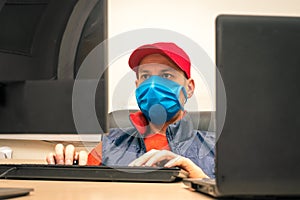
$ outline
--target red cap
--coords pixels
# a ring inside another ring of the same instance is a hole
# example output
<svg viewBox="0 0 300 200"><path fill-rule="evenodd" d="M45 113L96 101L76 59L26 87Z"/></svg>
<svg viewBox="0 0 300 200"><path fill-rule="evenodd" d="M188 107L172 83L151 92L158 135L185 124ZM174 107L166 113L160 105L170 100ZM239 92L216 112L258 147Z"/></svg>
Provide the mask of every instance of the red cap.
<svg viewBox="0 0 300 200"><path fill-rule="evenodd" d="M174 43L158 42L160 43L149 44L141 46L134 51L133 52L130 57L128 63L132 70L136 71L139 64L144 57L151 54L156 54L156 53L160 54L165 55L169 58L184 72L188 79L189 77L190 79L190 67L191 65L189 57L182 49L175 44Z"/></svg>

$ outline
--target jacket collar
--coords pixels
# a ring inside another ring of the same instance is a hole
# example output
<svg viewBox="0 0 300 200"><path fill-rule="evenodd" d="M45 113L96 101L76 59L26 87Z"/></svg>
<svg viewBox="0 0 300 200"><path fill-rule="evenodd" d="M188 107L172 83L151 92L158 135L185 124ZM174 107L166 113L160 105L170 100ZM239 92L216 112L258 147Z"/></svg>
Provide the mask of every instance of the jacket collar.
<svg viewBox="0 0 300 200"><path fill-rule="evenodd" d="M180 120L174 123L169 125L166 132L166 137L168 138L169 144L170 147L173 152L182 155L184 155L187 150L191 147L193 142L198 140L196 140L196 139L198 131L194 129L192 121L191 116L186 112L183 118ZM138 111L138 112L130 114L130 118L131 122L137 131L135 133L135 137L139 137L143 138L143 135L146 133L149 122L148 121L141 111Z"/></svg>
<svg viewBox="0 0 300 200"><path fill-rule="evenodd" d="M191 137L192 131L193 131L193 127L192 120L186 111L185 112L184 117L180 120L170 125L167 129L167 136L172 140L174 139L178 141L183 141ZM138 111L134 113L130 113L129 117L131 122L133 125L142 136L146 133L149 123L149 122L141 111ZM178 133L185 133L183 134L176 134Z"/></svg>
<svg viewBox="0 0 300 200"><path fill-rule="evenodd" d="M138 111L134 113L130 113L129 117L131 122L135 128L136 128L139 133L143 135L144 134L145 134L147 130L147 125L148 127L149 123L145 116L144 115L141 111Z"/></svg>

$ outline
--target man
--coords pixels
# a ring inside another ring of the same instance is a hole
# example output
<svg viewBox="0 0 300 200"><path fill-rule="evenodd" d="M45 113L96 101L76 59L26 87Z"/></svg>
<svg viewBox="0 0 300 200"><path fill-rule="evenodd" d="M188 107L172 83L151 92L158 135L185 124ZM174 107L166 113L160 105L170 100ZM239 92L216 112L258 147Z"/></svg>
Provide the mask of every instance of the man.
<svg viewBox="0 0 300 200"><path fill-rule="evenodd" d="M166 43L160 42L141 46L132 53L129 59L129 65L136 74L136 96L137 102L141 111L133 113L129 116L133 126L125 129L111 129L109 134L104 136L102 140L88 155L84 151L76 153L73 145L69 145L65 148L60 144L56 145L55 154L51 153L47 156L47 162L51 164L72 164L74 160L78 160L80 165L97 165L101 164L106 165L153 166L172 167L177 166L182 168L188 172L190 178L209 177L214 177L214 154L213 150L214 140L214 135L210 133L193 130L192 124L187 112L184 109L184 104L193 94L195 86L194 81L190 76L190 70L191 64L188 55L179 47L173 43Z"/></svg>

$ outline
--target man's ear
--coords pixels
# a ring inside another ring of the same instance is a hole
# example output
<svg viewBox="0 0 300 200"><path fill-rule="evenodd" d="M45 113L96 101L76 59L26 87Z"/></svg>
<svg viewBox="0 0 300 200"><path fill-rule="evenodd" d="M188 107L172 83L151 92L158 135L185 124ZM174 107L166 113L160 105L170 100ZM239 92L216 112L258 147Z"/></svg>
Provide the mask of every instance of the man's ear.
<svg viewBox="0 0 300 200"><path fill-rule="evenodd" d="M138 86L138 79L136 79L135 81L136 89Z"/></svg>
<svg viewBox="0 0 300 200"><path fill-rule="evenodd" d="M191 78L187 80L187 86L186 90L188 98L191 98L194 92L195 88L195 84L193 79Z"/></svg>
<svg viewBox="0 0 300 200"><path fill-rule="evenodd" d="M136 88L138 87L139 83L138 71L136 71L136 78L135 82ZM135 69L137 70L137 66Z"/></svg>

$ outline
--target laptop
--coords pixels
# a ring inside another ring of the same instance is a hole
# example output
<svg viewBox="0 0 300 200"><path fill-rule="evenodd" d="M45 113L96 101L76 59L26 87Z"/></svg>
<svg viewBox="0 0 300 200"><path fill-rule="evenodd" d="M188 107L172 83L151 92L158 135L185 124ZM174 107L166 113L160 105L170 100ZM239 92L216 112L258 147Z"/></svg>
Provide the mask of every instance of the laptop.
<svg viewBox="0 0 300 200"><path fill-rule="evenodd" d="M300 197L300 151L299 147L300 143L300 18L296 17L221 15L216 18L216 63L222 79L217 76L216 97L216 116L218 140L216 144L215 173L215 180L185 179L184 183L195 190L216 197L245 197L249 198L278 197ZM224 84L227 102L222 101L222 80ZM226 104L226 114L224 119L219 111L223 109Z"/></svg>

